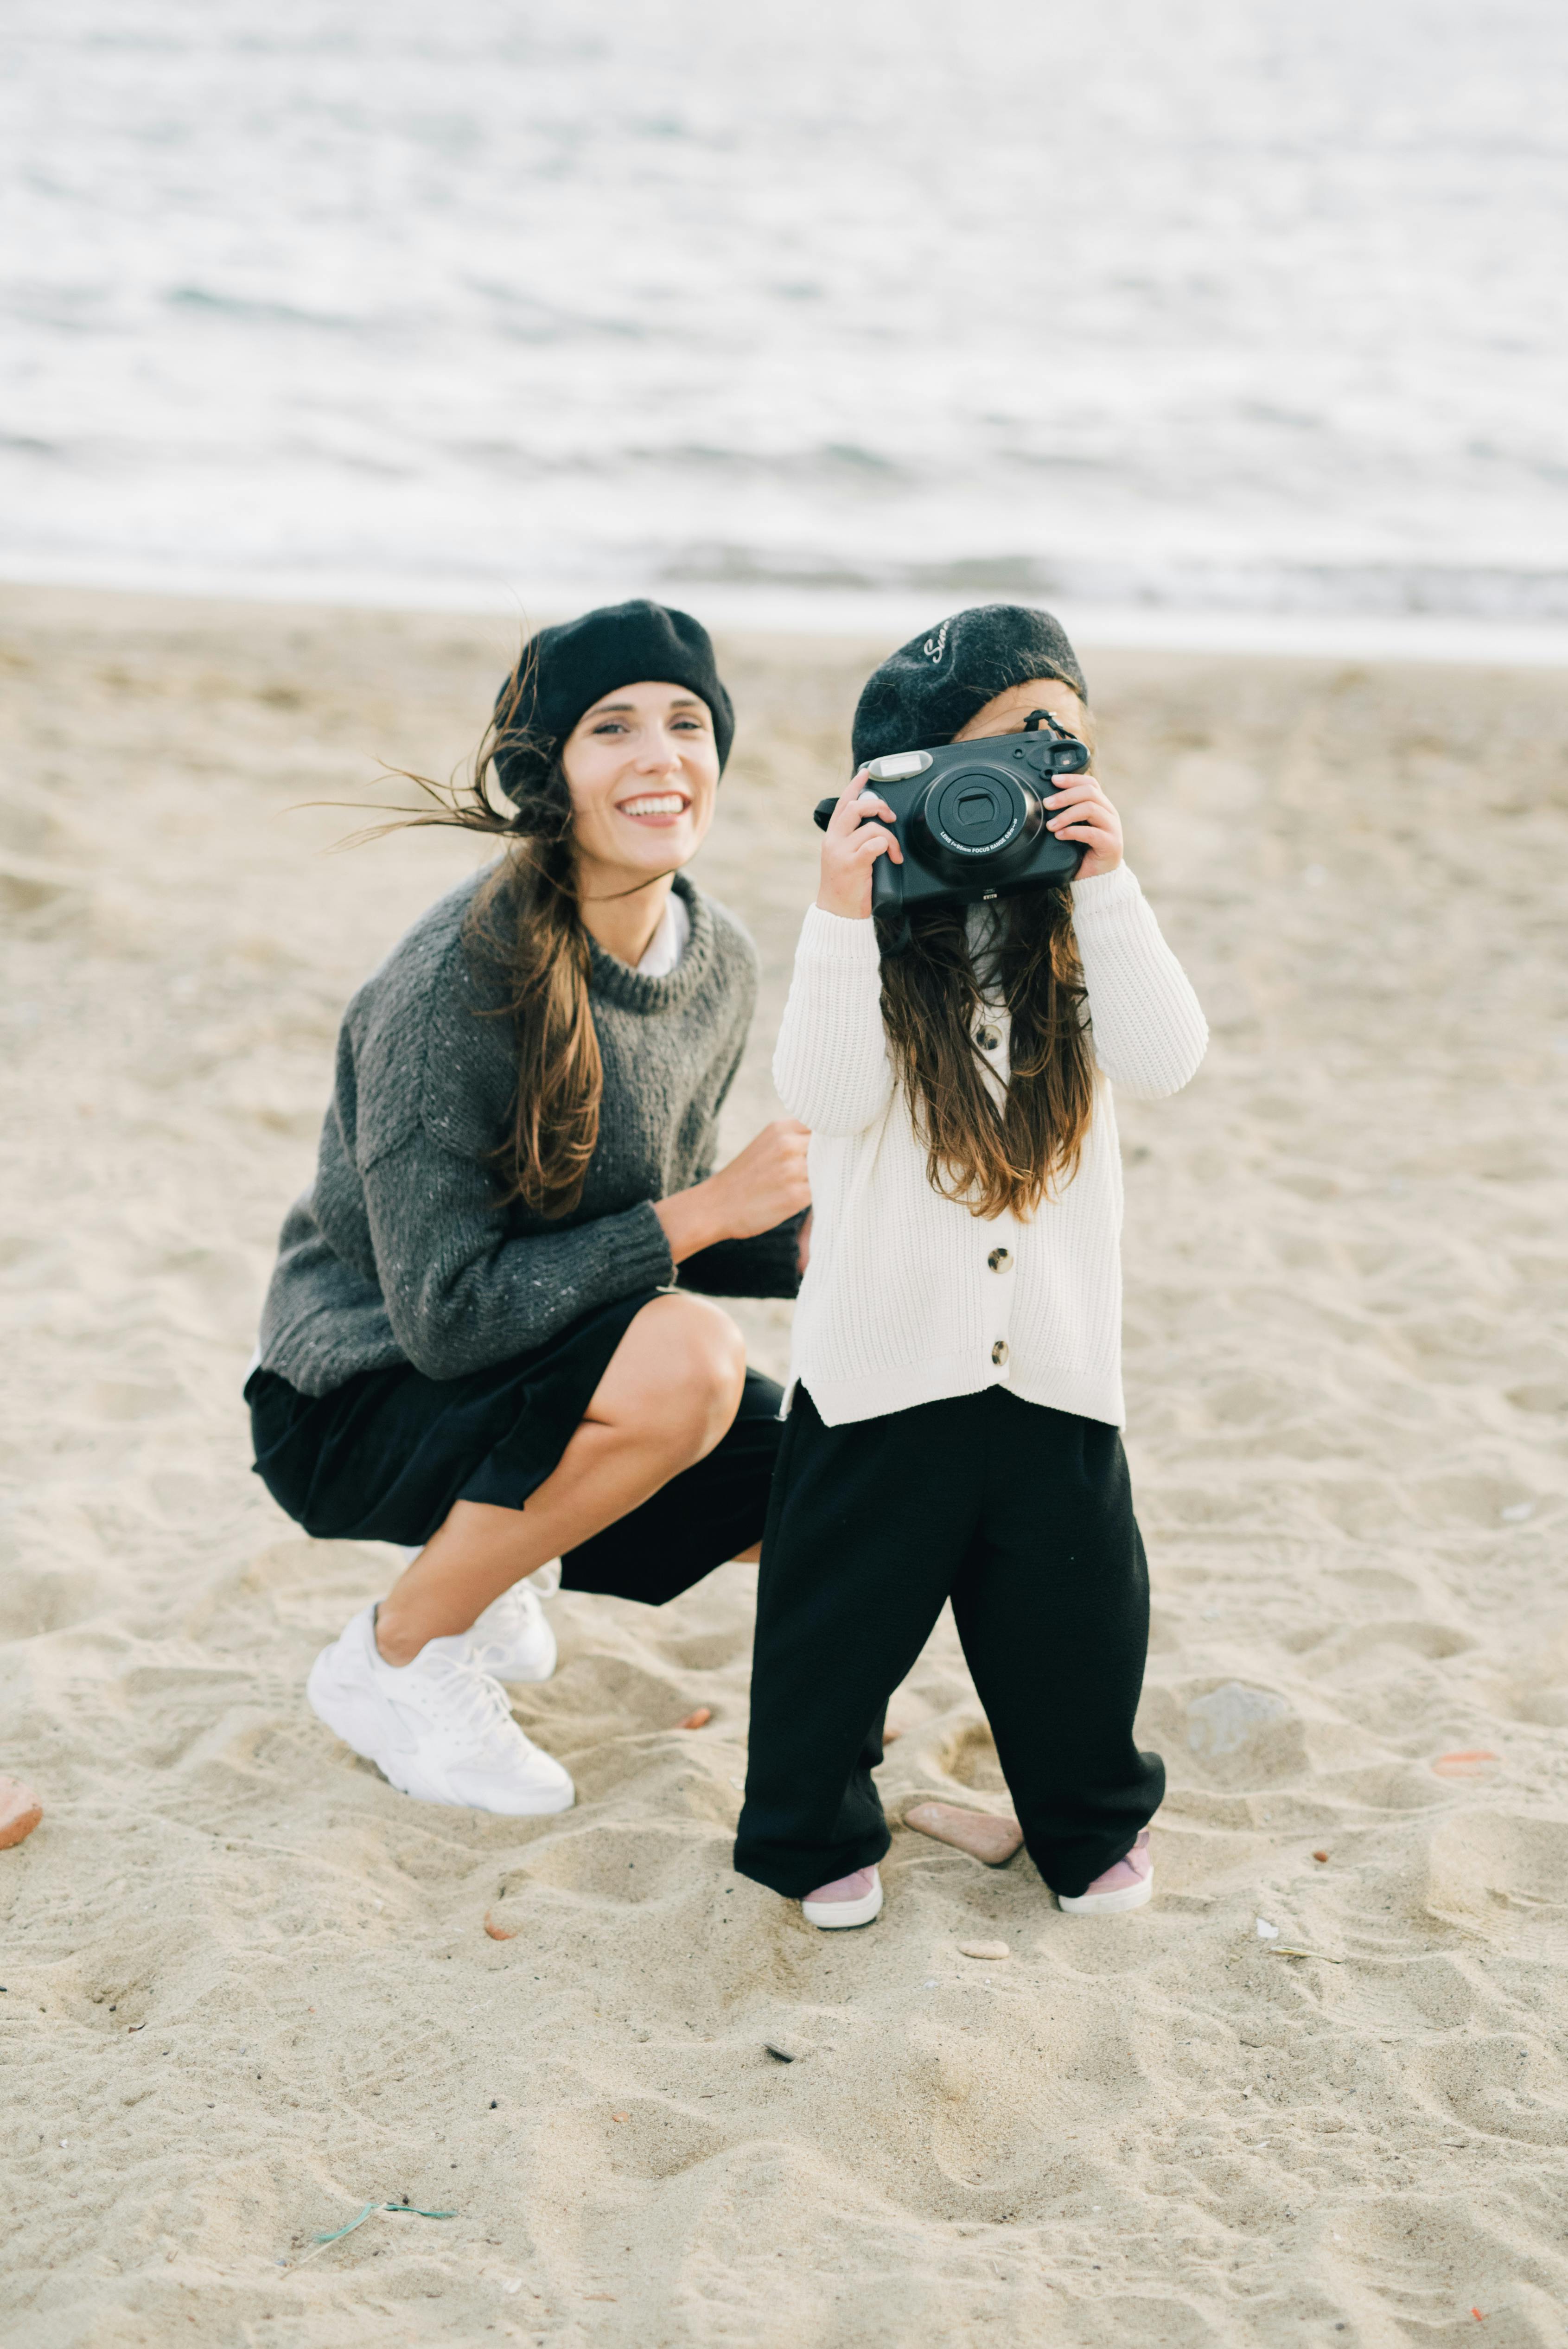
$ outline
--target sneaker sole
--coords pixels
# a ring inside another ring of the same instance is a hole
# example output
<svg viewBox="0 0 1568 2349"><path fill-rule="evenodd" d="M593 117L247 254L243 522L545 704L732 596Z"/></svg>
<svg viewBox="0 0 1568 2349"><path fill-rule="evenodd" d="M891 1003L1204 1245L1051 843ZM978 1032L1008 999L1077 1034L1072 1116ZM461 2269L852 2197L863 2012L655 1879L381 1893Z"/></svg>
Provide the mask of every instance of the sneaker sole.
<svg viewBox="0 0 1568 2349"><path fill-rule="evenodd" d="M484 1803L466 1800L453 1795L424 1791L414 1785L397 1788L414 1799L480 1813L487 1816L521 1818L558 1815L573 1808L575 1804L575 1786L569 1778L564 1787L542 1790L537 1799L531 1800L521 1807L510 1806L504 1809Z"/></svg>
<svg viewBox="0 0 1568 2349"><path fill-rule="evenodd" d="M1113 1892L1070 1897L1057 1895L1059 1909L1069 1913L1107 1915L1125 1913L1141 1908L1151 1900L1154 1889L1152 1870L1150 1875L1137 1884Z"/></svg>
<svg viewBox="0 0 1568 2349"><path fill-rule="evenodd" d="M818 1904L803 1899L801 1909L804 1919L819 1930L830 1930L852 1929L869 1924L881 1913L883 1904L883 1891L880 1882L873 1891L854 1901Z"/></svg>

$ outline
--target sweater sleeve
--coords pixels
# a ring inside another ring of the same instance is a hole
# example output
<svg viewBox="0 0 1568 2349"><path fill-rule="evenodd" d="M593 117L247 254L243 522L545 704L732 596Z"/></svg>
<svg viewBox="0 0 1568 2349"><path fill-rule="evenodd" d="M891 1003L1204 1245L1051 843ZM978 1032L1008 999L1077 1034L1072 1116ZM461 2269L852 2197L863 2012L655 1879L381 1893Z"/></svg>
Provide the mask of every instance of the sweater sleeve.
<svg viewBox="0 0 1568 2349"><path fill-rule="evenodd" d="M818 1133L847 1137L865 1130L884 1112L894 1085L881 1009L881 959L873 920L843 919L814 905L808 910L797 948L793 977L773 1061L774 1082L786 1109Z"/></svg>
<svg viewBox="0 0 1568 2349"><path fill-rule="evenodd" d="M676 1270L676 1284L707 1295L754 1298L795 1298L799 1288L799 1232L805 1212L760 1235L720 1241L683 1260Z"/></svg>
<svg viewBox="0 0 1568 2349"><path fill-rule="evenodd" d="M675 1273L663 1227L650 1203L570 1228L510 1238L484 1170L470 1158L443 1147L420 1128L364 1171L365 1196L380 1287L397 1341L417 1370L436 1380L455 1378L546 1342L584 1312L637 1291L668 1285Z"/></svg>
<svg viewBox="0 0 1568 2349"><path fill-rule="evenodd" d="M1086 980L1096 1057L1101 1070L1118 1086L1136 1098L1155 1099L1175 1093L1190 1081L1202 1060L1208 1041L1208 1028L1191 985L1167 943L1133 874L1123 864L1112 872L1073 885L1073 922Z"/></svg>

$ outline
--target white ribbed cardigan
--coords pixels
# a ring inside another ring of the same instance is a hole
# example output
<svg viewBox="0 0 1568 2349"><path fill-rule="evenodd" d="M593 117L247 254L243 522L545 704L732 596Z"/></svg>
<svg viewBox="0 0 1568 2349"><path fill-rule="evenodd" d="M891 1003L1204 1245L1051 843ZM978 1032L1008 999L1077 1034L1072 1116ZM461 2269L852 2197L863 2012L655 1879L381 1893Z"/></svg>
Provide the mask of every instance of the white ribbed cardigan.
<svg viewBox="0 0 1568 2349"><path fill-rule="evenodd" d="M894 1085L880 1005L880 957L872 921L841 918L813 906L806 915L774 1062L775 1084L787 1109L813 1130L809 1159L814 1210L809 1266L795 1310L790 1381L803 1381L826 1424L851 1423L1000 1384L1027 1401L1121 1426L1119 1237L1123 1202L1119 1144L1109 1080L1143 1099L1171 1095L1191 1080L1206 1050L1207 1028L1194 993L1126 865L1073 886L1073 913L1099 1070L1095 1110L1076 1177L1029 1218L979 1219L932 1188L903 1092ZM1006 1080L1008 1017L997 1008L985 1019L999 1081Z"/></svg>

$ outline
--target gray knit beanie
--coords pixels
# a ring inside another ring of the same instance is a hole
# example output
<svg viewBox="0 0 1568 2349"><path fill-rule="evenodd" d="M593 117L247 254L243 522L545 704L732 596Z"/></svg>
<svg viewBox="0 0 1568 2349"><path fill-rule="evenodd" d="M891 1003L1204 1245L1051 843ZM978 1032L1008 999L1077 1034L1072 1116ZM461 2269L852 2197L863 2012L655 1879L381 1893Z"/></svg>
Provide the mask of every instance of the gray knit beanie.
<svg viewBox="0 0 1568 2349"><path fill-rule="evenodd" d="M874 671L861 693L853 723L852 750L856 768L881 755L946 745L988 701L1009 688L1039 678L1055 678L1069 685L1088 703L1084 677L1065 631L1050 614L1032 607L994 605L965 609L901 647Z"/></svg>

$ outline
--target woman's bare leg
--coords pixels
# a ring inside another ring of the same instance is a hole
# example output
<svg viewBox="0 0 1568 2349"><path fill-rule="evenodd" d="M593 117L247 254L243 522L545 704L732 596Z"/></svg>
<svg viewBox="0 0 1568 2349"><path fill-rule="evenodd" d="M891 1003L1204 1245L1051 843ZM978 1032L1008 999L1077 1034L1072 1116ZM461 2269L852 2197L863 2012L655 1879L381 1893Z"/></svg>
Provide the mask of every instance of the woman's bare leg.
<svg viewBox="0 0 1568 2349"><path fill-rule="evenodd" d="M403 1666L431 1639L466 1632L490 1601L523 1577L614 1523L715 1448L732 1424L743 1392L746 1350L739 1331L720 1309L696 1295L676 1294L655 1299L634 1318L554 1471L518 1510L459 1501L381 1604L377 1616L377 1643L386 1662Z"/></svg>

